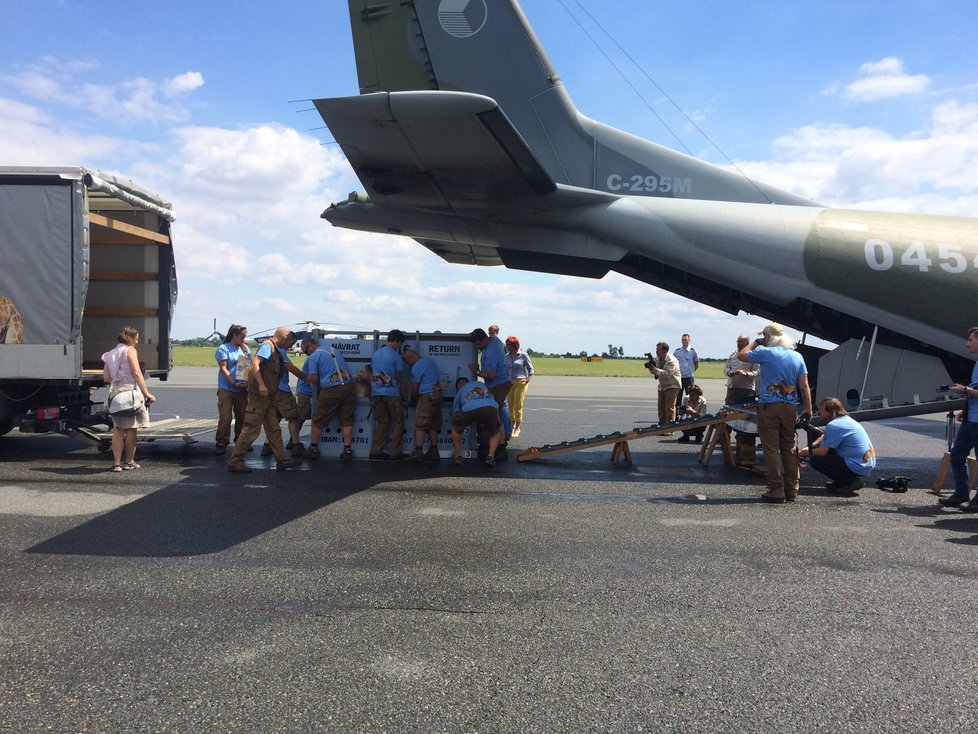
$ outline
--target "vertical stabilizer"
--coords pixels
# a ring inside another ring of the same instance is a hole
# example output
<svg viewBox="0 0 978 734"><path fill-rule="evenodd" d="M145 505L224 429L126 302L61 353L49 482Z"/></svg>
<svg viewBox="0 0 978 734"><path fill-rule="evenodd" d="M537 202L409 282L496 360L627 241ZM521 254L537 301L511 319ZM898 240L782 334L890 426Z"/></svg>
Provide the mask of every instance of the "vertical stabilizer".
<svg viewBox="0 0 978 734"><path fill-rule="evenodd" d="M619 194L771 203L812 204L798 196L748 181L744 177L591 120L578 112L516 0L387 0L349 0L349 4L361 94L382 91L435 90L472 92L494 98L543 167L556 182Z"/></svg>

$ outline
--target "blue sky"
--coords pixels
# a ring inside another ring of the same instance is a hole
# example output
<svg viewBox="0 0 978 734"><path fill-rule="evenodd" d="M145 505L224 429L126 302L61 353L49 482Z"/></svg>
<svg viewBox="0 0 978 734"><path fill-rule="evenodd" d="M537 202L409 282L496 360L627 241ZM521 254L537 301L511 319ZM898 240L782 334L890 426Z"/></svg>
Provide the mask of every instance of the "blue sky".
<svg viewBox="0 0 978 734"><path fill-rule="evenodd" d="M344 328L464 332L493 320L532 349L604 351L610 343L635 356L688 330L702 356L727 356L739 331L757 332L762 320L750 315L731 316L614 274L600 281L448 265L411 240L334 229L318 217L325 207L361 186L308 102L291 101L358 93L346 3L339 0L213 3L176 0L160 6L110 0L96 5L78 0L6 0L0 41L0 165L86 166L129 178L172 201L177 215L174 232L180 290L173 331L177 338L205 335L234 321L248 324L252 332L311 320ZM978 54L973 53L978 4L967 2L660 2L610 3L605 0L525 0L521 4L578 107L589 116L674 148L684 147L708 161L727 166L725 155L758 180L837 206L978 216ZM652 78L723 152L722 156L642 74ZM625 72L641 98L620 78L601 50ZM643 67L637 71L616 44Z"/></svg>

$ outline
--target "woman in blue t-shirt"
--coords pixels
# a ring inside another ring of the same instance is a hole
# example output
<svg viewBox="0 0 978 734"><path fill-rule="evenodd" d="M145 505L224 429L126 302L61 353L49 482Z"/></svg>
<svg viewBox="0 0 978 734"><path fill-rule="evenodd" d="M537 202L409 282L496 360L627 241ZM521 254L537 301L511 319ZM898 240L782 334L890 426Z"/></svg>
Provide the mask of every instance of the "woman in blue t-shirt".
<svg viewBox="0 0 978 734"><path fill-rule="evenodd" d="M215 359L218 365L217 397L218 401L218 428L217 426L215 453L223 456L231 438L231 420L234 419L234 441L236 442L243 427L247 403L247 383L250 353L245 340L247 336L247 327L232 323L223 342L216 350ZM242 356L246 358L239 369L239 360Z"/></svg>

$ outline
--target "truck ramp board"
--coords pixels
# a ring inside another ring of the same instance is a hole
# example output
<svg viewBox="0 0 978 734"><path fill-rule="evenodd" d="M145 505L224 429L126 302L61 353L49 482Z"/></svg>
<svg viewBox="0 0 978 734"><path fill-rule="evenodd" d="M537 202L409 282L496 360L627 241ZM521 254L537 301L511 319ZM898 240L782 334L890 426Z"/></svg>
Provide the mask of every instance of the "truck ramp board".
<svg viewBox="0 0 978 734"><path fill-rule="evenodd" d="M552 445L548 444L540 447L531 447L517 455L518 462L530 461L540 458L604 445L613 444L611 459L616 464L620 456L627 465L632 463L628 442L636 439L673 434L678 431L700 428L708 428L707 438L700 455L700 461L706 464L716 444L719 440L727 462L732 464L733 460L730 451L729 437L726 430L720 431L716 428L731 421L744 419L749 416L743 412L722 410L718 414L664 424L656 424L623 432L619 431Z"/></svg>
<svg viewBox="0 0 978 734"><path fill-rule="evenodd" d="M152 422L148 428L137 430L137 440L141 442L151 441L182 440L188 444L196 443L199 437L216 430L218 422L217 418L207 419L182 419L177 417ZM66 432L98 444L103 447L111 444L112 436L112 429L102 430L95 426L74 425Z"/></svg>

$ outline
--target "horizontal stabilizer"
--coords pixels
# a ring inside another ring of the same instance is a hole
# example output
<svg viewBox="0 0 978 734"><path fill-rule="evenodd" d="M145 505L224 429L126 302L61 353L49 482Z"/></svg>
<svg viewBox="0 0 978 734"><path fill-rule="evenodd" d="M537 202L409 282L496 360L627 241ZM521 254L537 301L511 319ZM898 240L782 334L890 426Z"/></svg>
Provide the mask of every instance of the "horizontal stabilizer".
<svg viewBox="0 0 978 734"><path fill-rule="evenodd" d="M515 201L555 191L555 183L537 161L518 132L492 99L477 94L433 91L378 93L355 97L314 100L316 106L374 202L405 208L424 208L462 212L504 208Z"/></svg>

